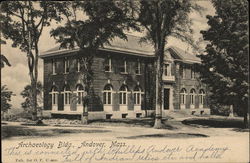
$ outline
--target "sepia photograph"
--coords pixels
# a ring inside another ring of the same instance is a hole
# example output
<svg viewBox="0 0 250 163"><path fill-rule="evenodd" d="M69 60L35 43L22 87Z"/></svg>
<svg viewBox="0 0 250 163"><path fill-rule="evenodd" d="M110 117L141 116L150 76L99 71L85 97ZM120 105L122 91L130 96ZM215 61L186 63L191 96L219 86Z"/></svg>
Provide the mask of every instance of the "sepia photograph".
<svg viewBox="0 0 250 163"><path fill-rule="evenodd" d="M169 163L250 163L249 146L249 42L249 4L247 0L107 0L35 1L27 0L25 1L4 1L0 3L0 43L1 67L1 163L138 163Z"/></svg>

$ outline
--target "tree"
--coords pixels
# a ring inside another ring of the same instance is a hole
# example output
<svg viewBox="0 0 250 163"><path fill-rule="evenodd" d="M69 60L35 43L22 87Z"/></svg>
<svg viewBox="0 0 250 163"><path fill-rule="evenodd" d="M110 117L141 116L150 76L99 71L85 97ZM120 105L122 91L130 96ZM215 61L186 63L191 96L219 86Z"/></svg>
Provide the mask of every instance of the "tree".
<svg viewBox="0 0 250 163"><path fill-rule="evenodd" d="M13 42L12 47L18 47L27 54L27 58L30 78L31 82L32 90L32 114L33 120L37 120L37 94L36 90L37 86L38 68L38 63L39 47L38 45L40 37L45 26L49 26L52 19L60 21L60 17L58 17L56 11L54 7L56 3L49 1L42 1L38 2L32 1L10 1L1 3L1 13L0 17L1 23L1 32L6 39L11 39Z"/></svg>
<svg viewBox="0 0 250 163"><path fill-rule="evenodd" d="M210 87L212 94L210 98L217 103L223 105L233 105L235 110L240 114L243 114L244 118L244 127L247 127L248 123L247 115L249 111L248 105L249 95L248 68L248 52L249 44L248 36L249 38L248 27L248 5L247 1L241 0L239 1L229 0L213 0L212 2L216 10L216 16L207 16L209 29L201 32L205 41L209 41L206 47L206 54L200 56L202 60L202 64L200 65L200 69L202 81Z"/></svg>
<svg viewBox="0 0 250 163"><path fill-rule="evenodd" d="M11 65L8 60L4 55L5 54L0 53L1 67L2 68L4 68L5 65L11 66ZM6 42L5 41L0 39L0 46L2 44L6 44ZM0 49L1 51L1 47Z"/></svg>
<svg viewBox="0 0 250 163"><path fill-rule="evenodd" d="M11 97L14 96L13 92L8 89L6 85L2 85L4 86L1 86L1 110L3 113L7 111L7 110L11 108L12 105L8 102L11 102Z"/></svg>
<svg viewBox="0 0 250 163"><path fill-rule="evenodd" d="M91 67L93 62L93 58L96 53L98 48L102 46L106 43L109 44L111 40L115 37L119 37L126 40L126 35L124 34L124 30L130 28L138 29L131 20L127 16L127 10L124 10L123 5L124 7L123 1L109 0L86 0L84 1L61 2L57 4L57 9L66 20L65 25L56 28L51 31L51 35L54 36L62 48L73 48L77 46L80 48L79 54L84 54L84 56L80 61L81 80L85 88L87 95L83 100L83 104L88 103L90 97L93 92L93 86L92 88L93 78L93 73ZM82 116L82 123L87 123L87 116ZM83 109L83 113L85 113L87 109Z"/></svg>
<svg viewBox="0 0 250 163"><path fill-rule="evenodd" d="M23 88L25 89L19 94L26 100L22 103L21 102L22 109L23 107L25 111L29 113L32 113L33 106L32 103L32 87L31 85L27 85ZM42 100L42 94L43 88L42 83L38 81L37 84L37 97L38 103L40 102L41 104Z"/></svg>
<svg viewBox="0 0 250 163"><path fill-rule="evenodd" d="M164 51L167 44L167 40L169 36L173 36L194 46L194 42L192 38L192 30L191 28L192 22L188 14L194 11L202 12L202 8L193 1L189 0L182 1L176 0L141 0L139 1L134 1L135 3L131 5L133 9L134 17L135 21L139 23L140 26L144 27L146 32L146 36L141 40L146 41L150 41L154 45L155 55L156 56L155 63L155 68L156 88L155 86L156 94L156 104L155 108L156 110L155 121L154 128L161 128L162 108L162 102L163 80L162 82L163 67Z"/></svg>

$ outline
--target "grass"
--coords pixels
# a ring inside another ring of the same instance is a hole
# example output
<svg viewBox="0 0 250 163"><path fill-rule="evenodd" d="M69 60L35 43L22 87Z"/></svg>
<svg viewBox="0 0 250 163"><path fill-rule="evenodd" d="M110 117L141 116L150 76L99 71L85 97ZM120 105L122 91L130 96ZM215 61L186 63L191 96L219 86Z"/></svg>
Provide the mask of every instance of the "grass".
<svg viewBox="0 0 250 163"><path fill-rule="evenodd" d="M206 127L223 128L242 128L244 125L243 120L236 118L227 118L218 117L214 118L208 118L206 119L194 118L183 120L182 123L186 125L190 125L198 127Z"/></svg>
<svg viewBox="0 0 250 163"><path fill-rule="evenodd" d="M133 139L148 138L188 138L203 137L210 137L208 136L203 134L193 133L168 133L166 134L157 134L141 135L136 136L124 137L120 137L118 138Z"/></svg>
<svg viewBox="0 0 250 163"><path fill-rule="evenodd" d="M2 126L1 129L1 138L4 139L20 136L35 136L42 137L55 136L63 134L78 133L96 133L111 132L108 130L89 130L65 129L53 129L49 128L45 129L38 129L30 128L22 126Z"/></svg>

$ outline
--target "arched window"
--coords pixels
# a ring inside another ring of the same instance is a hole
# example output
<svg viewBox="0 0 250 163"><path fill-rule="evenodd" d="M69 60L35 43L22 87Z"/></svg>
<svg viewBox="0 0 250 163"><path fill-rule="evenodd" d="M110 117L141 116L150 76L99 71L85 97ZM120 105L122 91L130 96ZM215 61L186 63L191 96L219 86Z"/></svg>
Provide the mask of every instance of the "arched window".
<svg viewBox="0 0 250 163"><path fill-rule="evenodd" d="M113 91L112 86L111 84L106 84L108 85L105 85L103 92L103 104L107 105L111 105L112 103L112 89Z"/></svg>
<svg viewBox="0 0 250 163"><path fill-rule="evenodd" d="M119 91L119 98L120 104L122 104L126 105L127 103L127 99L128 89L126 85L122 85Z"/></svg>
<svg viewBox="0 0 250 163"><path fill-rule="evenodd" d="M51 99L52 97L52 105L57 105L58 103L58 91L56 86L53 86L50 93L48 93L52 95Z"/></svg>
<svg viewBox="0 0 250 163"><path fill-rule="evenodd" d="M182 88L180 93L181 99L181 104L185 105L186 103L186 98L187 92L185 88Z"/></svg>
<svg viewBox="0 0 250 163"><path fill-rule="evenodd" d="M199 92L199 102L202 106L204 104L205 92L202 88Z"/></svg>
<svg viewBox="0 0 250 163"><path fill-rule="evenodd" d="M67 85L65 86L64 87L63 93L64 95L64 105L69 105L70 103L70 99L71 97L70 96L71 92L69 86Z"/></svg>
<svg viewBox="0 0 250 163"><path fill-rule="evenodd" d="M76 104L81 105L82 103L82 99L84 95L84 89L82 85L78 84L76 87L76 92L78 100L78 103Z"/></svg>
<svg viewBox="0 0 250 163"><path fill-rule="evenodd" d="M139 85L137 85L134 90L134 104L139 105L141 105L141 97L142 91Z"/></svg>
<svg viewBox="0 0 250 163"><path fill-rule="evenodd" d="M194 105L195 103L195 96L196 92L195 89L191 89L190 92L190 98L191 102L190 100L191 105Z"/></svg>

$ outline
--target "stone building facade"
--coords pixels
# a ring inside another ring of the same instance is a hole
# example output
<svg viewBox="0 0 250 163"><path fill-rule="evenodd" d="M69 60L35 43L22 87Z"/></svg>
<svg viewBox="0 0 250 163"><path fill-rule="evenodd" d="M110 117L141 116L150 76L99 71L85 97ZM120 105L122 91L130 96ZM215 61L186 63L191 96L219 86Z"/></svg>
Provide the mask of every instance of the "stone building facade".
<svg viewBox="0 0 250 163"><path fill-rule="evenodd" d="M110 45L106 45L98 50L92 66L93 74L93 80L91 93L91 97L88 104L89 119L122 118L137 118L154 114L155 106L154 89L155 85L154 68L153 70L154 60L154 55L152 46L145 43L139 43L139 37L128 35L128 40L114 39ZM79 49L60 49L56 47L44 53L40 56L44 61L44 115L57 117L74 116L78 116L83 113L83 103L80 99L86 95L84 85L82 84L79 59L84 56L84 52L79 53ZM165 52L163 79L164 83L163 94L163 116L165 116L171 111L184 112L190 114L210 114L207 103L207 90L204 84L199 81L199 75L195 70L194 63L200 63L200 59L195 56L187 53L176 47L169 47Z"/></svg>

